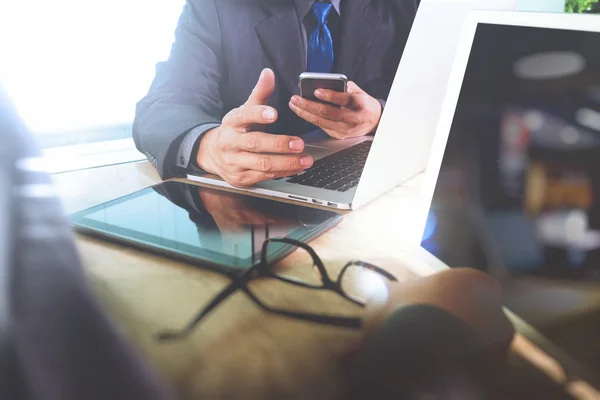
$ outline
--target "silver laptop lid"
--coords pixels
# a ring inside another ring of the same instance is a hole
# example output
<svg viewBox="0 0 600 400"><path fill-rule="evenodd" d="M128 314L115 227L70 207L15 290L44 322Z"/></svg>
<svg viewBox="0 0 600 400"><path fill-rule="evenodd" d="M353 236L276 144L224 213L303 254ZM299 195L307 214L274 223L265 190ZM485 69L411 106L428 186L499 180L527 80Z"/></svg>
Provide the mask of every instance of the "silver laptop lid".
<svg viewBox="0 0 600 400"><path fill-rule="evenodd" d="M401 183L422 172L426 167L432 145L436 127L461 30L465 19L471 9L514 10L517 0L422 0L416 15L376 136L352 204L353 209L358 208Z"/></svg>

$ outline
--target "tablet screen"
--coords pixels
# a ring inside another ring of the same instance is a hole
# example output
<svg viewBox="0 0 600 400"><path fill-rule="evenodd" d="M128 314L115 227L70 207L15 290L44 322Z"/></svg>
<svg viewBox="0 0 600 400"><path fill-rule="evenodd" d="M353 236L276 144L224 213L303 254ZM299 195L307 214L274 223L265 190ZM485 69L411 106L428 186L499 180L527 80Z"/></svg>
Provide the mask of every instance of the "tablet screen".
<svg viewBox="0 0 600 400"><path fill-rule="evenodd" d="M228 192L215 190L179 182L166 182L161 184L86 210L71 216L72 223L81 230L144 246L151 250L161 250L169 253L225 266L248 268L259 261L263 242L268 237L288 237L304 241L310 240L342 218L338 213Z"/></svg>

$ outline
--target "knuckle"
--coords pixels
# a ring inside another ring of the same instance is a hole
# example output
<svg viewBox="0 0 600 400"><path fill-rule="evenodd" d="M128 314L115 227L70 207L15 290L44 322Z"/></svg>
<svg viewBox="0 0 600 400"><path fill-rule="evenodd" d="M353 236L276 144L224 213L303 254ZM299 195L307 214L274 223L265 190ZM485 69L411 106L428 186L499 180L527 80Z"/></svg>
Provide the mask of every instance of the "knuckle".
<svg viewBox="0 0 600 400"><path fill-rule="evenodd" d="M299 164L295 158L287 158L285 162L285 169L289 171L291 171L295 169L297 169L297 165Z"/></svg>
<svg viewBox="0 0 600 400"><path fill-rule="evenodd" d="M268 172L272 170L272 163L269 157L260 157L258 161L258 169L263 172Z"/></svg>
<svg viewBox="0 0 600 400"><path fill-rule="evenodd" d="M351 126L346 128L346 136L358 136L358 129L355 125L354 127Z"/></svg>
<svg viewBox="0 0 600 400"><path fill-rule="evenodd" d="M318 126L322 125L321 124L321 118L317 115L312 115L310 119L310 122L315 125Z"/></svg>
<svg viewBox="0 0 600 400"><path fill-rule="evenodd" d="M231 175L229 179L229 183L234 186L240 186L240 179L238 175Z"/></svg>
<svg viewBox="0 0 600 400"><path fill-rule="evenodd" d="M233 157L229 154L224 154L223 159L225 165L228 166L233 166L234 164L234 157Z"/></svg>
<svg viewBox="0 0 600 400"><path fill-rule="evenodd" d="M217 148L220 152L225 153L229 150L229 146L227 142L225 141L219 141L217 144Z"/></svg>
<svg viewBox="0 0 600 400"><path fill-rule="evenodd" d="M246 185L246 177L241 173L236 173L231 176L231 181L230 183L234 186L238 187L242 187Z"/></svg>
<svg viewBox="0 0 600 400"><path fill-rule="evenodd" d="M247 134L245 140L245 145L247 149L254 149L256 148L258 144L258 140L257 135L253 134Z"/></svg>
<svg viewBox="0 0 600 400"><path fill-rule="evenodd" d="M283 150L283 138L280 136L276 135L273 139L273 146L275 150Z"/></svg>
<svg viewBox="0 0 600 400"><path fill-rule="evenodd" d="M244 111L242 107L240 107L236 109L235 116L237 121L242 124L246 124L246 117Z"/></svg>
<svg viewBox="0 0 600 400"><path fill-rule="evenodd" d="M353 126L355 126L359 125L362 121L362 120L359 116L355 114L351 114L348 118L348 122Z"/></svg>
<svg viewBox="0 0 600 400"><path fill-rule="evenodd" d="M326 105L320 105L319 108L319 115L325 117L329 116L330 112L330 108Z"/></svg>
<svg viewBox="0 0 600 400"><path fill-rule="evenodd" d="M241 174L238 179L238 186L240 186L242 187L251 185L252 183L247 175Z"/></svg>

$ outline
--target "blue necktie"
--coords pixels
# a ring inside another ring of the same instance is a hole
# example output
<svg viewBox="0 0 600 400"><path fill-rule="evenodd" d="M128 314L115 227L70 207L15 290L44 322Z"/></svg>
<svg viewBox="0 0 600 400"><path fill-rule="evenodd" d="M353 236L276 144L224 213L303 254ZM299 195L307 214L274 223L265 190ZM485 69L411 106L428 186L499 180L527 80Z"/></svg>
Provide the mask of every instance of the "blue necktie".
<svg viewBox="0 0 600 400"><path fill-rule="evenodd" d="M333 41L331 32L326 23L329 14L334 6L330 3L322 3L315 1L312 9L317 21L317 26L310 36L308 43L308 72L317 72L330 73L333 69L334 60Z"/></svg>

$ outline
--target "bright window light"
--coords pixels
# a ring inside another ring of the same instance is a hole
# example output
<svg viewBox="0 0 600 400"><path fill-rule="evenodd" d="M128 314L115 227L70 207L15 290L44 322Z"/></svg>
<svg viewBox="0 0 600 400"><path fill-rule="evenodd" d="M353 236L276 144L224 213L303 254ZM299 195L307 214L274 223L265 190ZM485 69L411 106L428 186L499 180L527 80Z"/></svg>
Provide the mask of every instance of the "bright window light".
<svg viewBox="0 0 600 400"><path fill-rule="evenodd" d="M34 132L41 134L64 132L82 132L86 129L132 123L136 103L147 91L154 75L156 63L167 58L174 38L174 30L185 0L105 0L101 1L81 0L12 0L0 2L0 80L25 121Z"/></svg>

